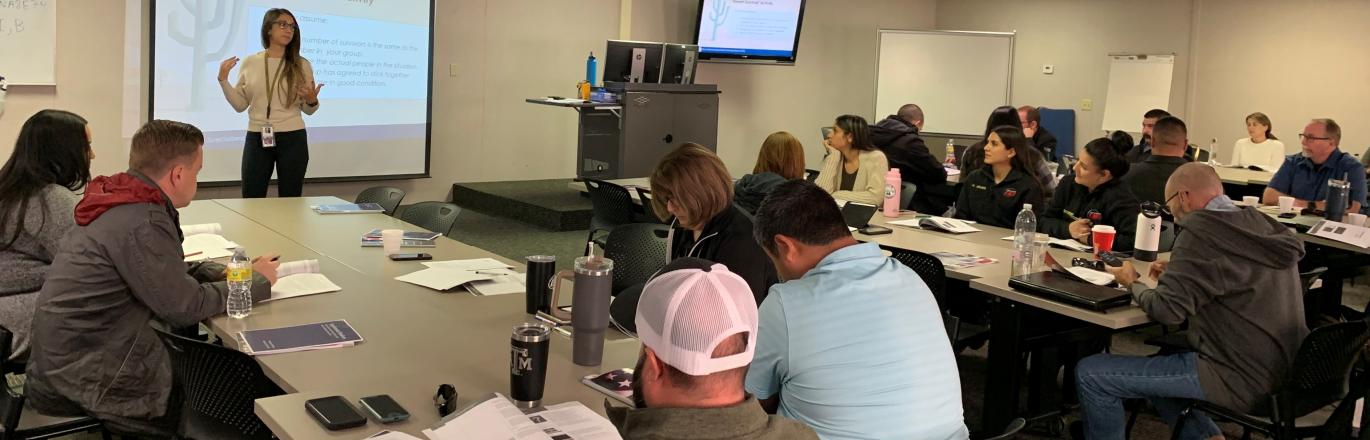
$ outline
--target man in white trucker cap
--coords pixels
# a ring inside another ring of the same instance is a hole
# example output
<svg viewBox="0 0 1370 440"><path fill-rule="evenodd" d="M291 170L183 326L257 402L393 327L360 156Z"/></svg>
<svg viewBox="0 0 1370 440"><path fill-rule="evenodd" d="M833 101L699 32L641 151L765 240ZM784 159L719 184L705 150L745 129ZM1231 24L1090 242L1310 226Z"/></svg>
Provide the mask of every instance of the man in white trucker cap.
<svg viewBox="0 0 1370 440"><path fill-rule="evenodd" d="M758 320L755 299L747 283L723 265L696 258L681 258L672 262L647 283L637 305L636 327L643 346L635 371L633 387L637 408L606 407L606 413L625 439L818 439L812 430L797 421L766 414L755 398L744 393L743 385L754 351Z"/></svg>

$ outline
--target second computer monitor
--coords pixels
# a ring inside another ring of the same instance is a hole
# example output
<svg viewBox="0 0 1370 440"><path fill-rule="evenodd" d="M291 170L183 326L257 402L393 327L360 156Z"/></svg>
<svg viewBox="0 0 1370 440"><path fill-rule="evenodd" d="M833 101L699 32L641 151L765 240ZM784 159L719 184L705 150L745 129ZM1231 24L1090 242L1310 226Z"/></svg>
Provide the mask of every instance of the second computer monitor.
<svg viewBox="0 0 1370 440"><path fill-rule="evenodd" d="M660 76L663 48L663 43L644 42L617 40L608 40L606 50L603 82L656 83L660 81Z"/></svg>
<svg viewBox="0 0 1370 440"><path fill-rule="evenodd" d="M666 43L664 47L664 51L660 82L672 84L693 84L696 63L699 51L698 45Z"/></svg>

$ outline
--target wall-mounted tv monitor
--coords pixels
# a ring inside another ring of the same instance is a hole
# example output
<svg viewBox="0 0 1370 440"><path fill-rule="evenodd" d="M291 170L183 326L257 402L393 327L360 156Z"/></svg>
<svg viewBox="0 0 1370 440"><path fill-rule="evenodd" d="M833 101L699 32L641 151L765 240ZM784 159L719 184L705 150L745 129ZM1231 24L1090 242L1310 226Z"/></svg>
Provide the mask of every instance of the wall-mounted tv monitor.
<svg viewBox="0 0 1370 440"><path fill-rule="evenodd" d="M703 61L748 62L791 64L795 62L798 47L805 0L701 0L695 31L695 42L699 47L699 59Z"/></svg>

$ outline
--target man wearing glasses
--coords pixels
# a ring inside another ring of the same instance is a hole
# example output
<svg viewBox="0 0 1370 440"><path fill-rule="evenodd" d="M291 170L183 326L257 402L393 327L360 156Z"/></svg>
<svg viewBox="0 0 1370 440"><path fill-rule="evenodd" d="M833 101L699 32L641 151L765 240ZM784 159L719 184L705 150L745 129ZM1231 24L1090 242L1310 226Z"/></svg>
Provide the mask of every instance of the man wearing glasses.
<svg viewBox="0 0 1370 440"><path fill-rule="evenodd" d="M1214 168L1201 163L1189 163L1178 168L1165 184L1166 204L1184 230L1177 238L1169 263L1155 262L1148 268L1155 287L1144 284L1130 262L1105 269L1130 291L1137 303L1154 321L1171 326L1188 321L1187 340L1189 351L1147 357L1097 354L1081 360L1076 369L1076 383L1084 424L1071 429L1090 439L1123 439L1126 428L1123 398L1148 398L1165 422L1174 427L1187 400L1202 400L1247 413L1269 414L1263 399L1290 368L1296 351L1307 332L1297 263L1304 254L1303 243L1288 228L1253 208L1236 206L1223 192L1222 184ZM1196 410L1186 418L1180 438L1207 439L1223 435L1207 416Z"/></svg>
<svg viewBox="0 0 1370 440"><path fill-rule="evenodd" d="M1341 129L1333 119L1313 119L1300 135L1302 142L1302 154L1289 156L1272 178L1263 195L1263 204L1276 205L1281 196L1291 196L1296 199L1295 206L1301 208L1312 207L1318 210L1325 210L1324 201L1327 198L1328 179L1348 179L1350 186L1349 208L1347 212L1359 212L1366 199L1366 176L1364 166L1353 156L1340 150Z"/></svg>

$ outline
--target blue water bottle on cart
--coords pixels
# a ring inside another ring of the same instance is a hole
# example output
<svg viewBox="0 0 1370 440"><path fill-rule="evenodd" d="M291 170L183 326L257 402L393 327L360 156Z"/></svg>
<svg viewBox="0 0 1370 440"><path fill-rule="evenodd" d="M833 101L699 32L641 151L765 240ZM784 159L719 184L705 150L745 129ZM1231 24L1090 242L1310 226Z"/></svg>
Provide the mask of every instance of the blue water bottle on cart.
<svg viewBox="0 0 1370 440"><path fill-rule="evenodd" d="M596 83L597 65L597 61L592 51L586 60L586 76L585 80L592 88Z"/></svg>

